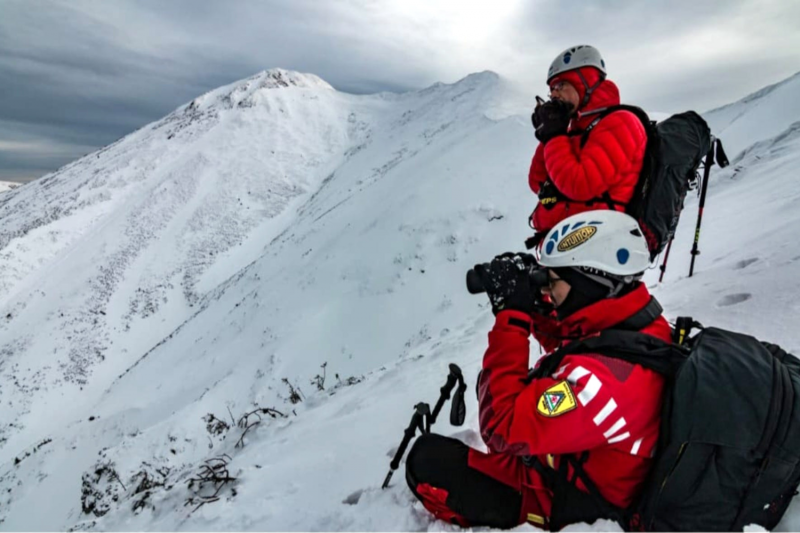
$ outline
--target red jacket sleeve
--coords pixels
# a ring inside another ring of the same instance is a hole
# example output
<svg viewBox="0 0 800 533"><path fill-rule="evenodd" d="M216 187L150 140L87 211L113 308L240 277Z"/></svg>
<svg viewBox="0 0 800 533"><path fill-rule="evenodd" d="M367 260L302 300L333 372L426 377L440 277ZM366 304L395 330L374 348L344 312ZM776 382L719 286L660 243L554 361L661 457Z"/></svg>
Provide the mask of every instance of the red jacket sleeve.
<svg viewBox="0 0 800 533"><path fill-rule="evenodd" d="M536 194L538 194L541 186L547 177L547 173L545 165L544 152L544 144L538 144L533 157L529 173L529 185L532 191Z"/></svg>
<svg viewBox="0 0 800 533"><path fill-rule="evenodd" d="M544 158L546 171L559 191L571 199L577 201L588 201L600 196L619 181L624 174L629 171L644 150L646 143L646 133L639 119L628 111L620 111L611 114L601 120L590 134L584 147L579 147L579 137L571 137L564 135L553 138L544 146Z"/></svg>
<svg viewBox="0 0 800 533"><path fill-rule="evenodd" d="M619 390L620 382L608 367L595 358L583 356L565 357L561 368L551 376L534 380L527 384L523 380L527 376L529 355L528 333L523 324L531 320L526 314L514 311L499 312L494 328L489 335L489 347L485 354L478 389L481 433L489 449L494 452L527 455L575 453L631 438L630 428L614 400L615 392L619 403L624 403Z"/></svg>

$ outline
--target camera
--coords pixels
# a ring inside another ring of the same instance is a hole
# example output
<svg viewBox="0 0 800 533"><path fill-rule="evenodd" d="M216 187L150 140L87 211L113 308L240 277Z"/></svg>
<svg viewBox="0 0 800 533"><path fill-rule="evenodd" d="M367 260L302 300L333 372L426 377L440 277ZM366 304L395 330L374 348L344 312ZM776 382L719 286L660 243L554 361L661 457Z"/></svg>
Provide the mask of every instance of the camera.
<svg viewBox="0 0 800 533"><path fill-rule="evenodd" d="M548 284L548 275L546 269L536 264L529 266L528 274L531 287L534 291L534 293L538 293L541 288ZM485 292L485 288L479 275L473 268L467 271L466 280L467 289L470 294L479 294ZM489 264L485 264L488 270Z"/></svg>

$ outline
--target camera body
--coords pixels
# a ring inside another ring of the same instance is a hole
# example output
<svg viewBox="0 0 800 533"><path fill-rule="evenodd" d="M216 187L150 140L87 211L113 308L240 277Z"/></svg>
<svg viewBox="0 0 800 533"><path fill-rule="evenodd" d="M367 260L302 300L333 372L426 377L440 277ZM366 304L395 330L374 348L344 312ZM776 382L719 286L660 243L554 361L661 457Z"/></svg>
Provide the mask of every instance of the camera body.
<svg viewBox="0 0 800 533"><path fill-rule="evenodd" d="M528 274L531 287L535 293L539 292L541 288L548 284L548 278L547 269L537 264L534 264L529 267ZM468 292L472 294L479 294L485 292L485 288L479 276L473 268L467 271L466 282Z"/></svg>

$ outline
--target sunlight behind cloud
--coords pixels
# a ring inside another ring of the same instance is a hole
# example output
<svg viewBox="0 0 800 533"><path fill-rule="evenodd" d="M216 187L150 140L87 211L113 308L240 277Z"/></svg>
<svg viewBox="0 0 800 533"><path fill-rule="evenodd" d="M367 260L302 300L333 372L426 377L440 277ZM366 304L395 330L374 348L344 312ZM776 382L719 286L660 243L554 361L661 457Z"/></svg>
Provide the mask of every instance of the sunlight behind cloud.
<svg viewBox="0 0 800 533"><path fill-rule="evenodd" d="M673 53L682 58L685 62L697 65L704 65L711 61L735 60L737 54L747 52L749 45L746 39L742 39L741 34L724 27L715 26L715 27L708 26L699 31L683 35L681 39L675 39Z"/></svg>
<svg viewBox="0 0 800 533"><path fill-rule="evenodd" d="M522 0L497 0L490 2L479 0L399 0L392 3L390 8L399 18L413 20L435 31L441 32L440 37L454 41L461 45L476 46L486 43L490 38L503 28L512 16L520 12Z"/></svg>

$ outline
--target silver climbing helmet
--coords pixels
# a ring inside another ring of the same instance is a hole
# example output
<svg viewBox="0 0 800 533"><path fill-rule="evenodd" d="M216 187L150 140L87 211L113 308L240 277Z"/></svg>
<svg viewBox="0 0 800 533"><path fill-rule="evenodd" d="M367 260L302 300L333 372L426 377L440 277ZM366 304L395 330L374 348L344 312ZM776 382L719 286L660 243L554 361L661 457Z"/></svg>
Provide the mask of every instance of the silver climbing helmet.
<svg viewBox="0 0 800 533"><path fill-rule="evenodd" d="M591 45L579 45L567 49L558 55L552 62L548 71L547 81L548 85L552 79L558 75L565 72L575 70L585 66L591 66L597 69L601 72L604 78L607 74L604 61L599 51Z"/></svg>

